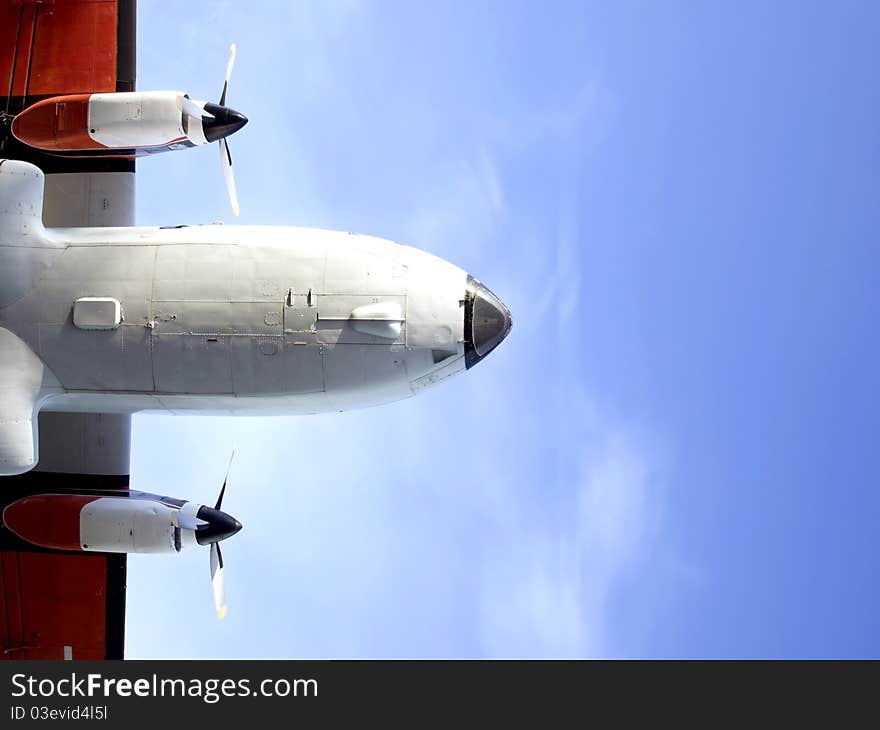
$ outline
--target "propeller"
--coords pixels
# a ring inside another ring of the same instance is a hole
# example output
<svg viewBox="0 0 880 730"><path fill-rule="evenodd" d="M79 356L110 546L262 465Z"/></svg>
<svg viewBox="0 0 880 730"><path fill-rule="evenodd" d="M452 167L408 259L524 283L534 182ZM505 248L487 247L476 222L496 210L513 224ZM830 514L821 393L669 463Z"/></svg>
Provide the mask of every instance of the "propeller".
<svg viewBox="0 0 880 730"><path fill-rule="evenodd" d="M224 577L224 563L219 541L210 543L210 568L212 589L217 616L219 620L225 618L227 611ZM221 508L234 455L233 449L228 465L225 478L214 508L218 512Z"/></svg>
<svg viewBox="0 0 880 730"><path fill-rule="evenodd" d="M228 195L234 216L238 217L240 212L234 180L232 159L228 144L223 136L219 141L221 157L221 163ZM236 55L236 45L232 42L230 49L228 58L225 78L221 95L218 106L225 107L229 82L234 64Z"/></svg>
<svg viewBox="0 0 880 730"><path fill-rule="evenodd" d="M234 457L234 448L231 454L230 459L227 468L226 474L216 503L214 509L220 510L227 485L228 477Z"/></svg>
<svg viewBox="0 0 880 730"><path fill-rule="evenodd" d="M219 620L225 618L227 611L223 570L224 566L222 554L219 543L212 543L210 547L210 560L211 580L216 612Z"/></svg>
<svg viewBox="0 0 880 730"><path fill-rule="evenodd" d="M195 102L187 94L180 97L182 110L189 116L198 119L202 117L214 118L214 115L203 108L203 106Z"/></svg>
<svg viewBox="0 0 880 730"><path fill-rule="evenodd" d="M236 47L235 42L231 44L227 63L226 74L223 88L219 102L220 107L225 105L228 86L235 60L236 54Z"/></svg>
<svg viewBox="0 0 880 730"><path fill-rule="evenodd" d="M236 56L236 46L233 42L230 47L223 87L218 104L195 101L184 95L180 97L180 107L186 115L200 121L206 142L219 142L222 169L225 183L233 214L238 217L240 210L234 180L232 158L226 138L246 124L248 120L244 115L225 106L230 79Z"/></svg>
<svg viewBox="0 0 880 730"><path fill-rule="evenodd" d="M228 144L225 138L221 138L219 142L221 158L221 162L226 186L233 214L237 217L240 211L234 179L232 159Z"/></svg>

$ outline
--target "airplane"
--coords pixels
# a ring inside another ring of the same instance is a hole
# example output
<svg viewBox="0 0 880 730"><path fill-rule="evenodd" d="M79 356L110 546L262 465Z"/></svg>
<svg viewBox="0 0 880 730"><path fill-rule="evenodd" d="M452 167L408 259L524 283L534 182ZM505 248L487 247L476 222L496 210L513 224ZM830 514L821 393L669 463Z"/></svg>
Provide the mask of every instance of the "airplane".
<svg viewBox="0 0 880 730"><path fill-rule="evenodd" d="M135 4L133 0L72 0L62 3L0 0L0 47L14 50L0 59L0 105L7 123L0 131L0 509L0 591L6 611L0 610L0 655L10 658L123 658L126 554L138 550L173 552L187 543L210 544L217 616L225 614L225 600L215 584L222 561L218 542L237 532L241 524L220 510L222 498L212 507L131 489L129 481L130 423L132 413L310 414L371 406L407 398L476 366L504 340L512 328L511 312L495 294L467 272L422 250L370 236L303 228L219 225L136 227L133 220L135 153L143 147L123 117L135 85ZM113 127L123 135L97 155L37 144L22 131L30 109L55 109L73 95L93 100L96 93L123 100L103 107L121 112ZM174 93L174 115L188 115L185 96ZM221 101L225 102L233 50ZM215 107L200 106L218 119Z"/></svg>

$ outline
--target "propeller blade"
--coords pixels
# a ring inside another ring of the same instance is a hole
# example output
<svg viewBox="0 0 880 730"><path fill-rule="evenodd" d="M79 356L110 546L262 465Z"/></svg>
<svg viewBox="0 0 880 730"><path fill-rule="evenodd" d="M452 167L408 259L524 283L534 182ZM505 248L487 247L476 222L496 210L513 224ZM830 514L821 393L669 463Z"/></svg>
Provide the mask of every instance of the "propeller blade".
<svg viewBox="0 0 880 730"><path fill-rule="evenodd" d="M209 523L204 520L200 519L195 516L195 514L178 512L177 517L177 527L183 529L196 530L205 526Z"/></svg>
<svg viewBox="0 0 880 730"><path fill-rule="evenodd" d="M234 215L238 216L240 211L237 197L233 172L232 160L228 144L225 138L221 138L219 142L221 153L221 162L223 169L224 177L232 209Z"/></svg>
<svg viewBox="0 0 880 730"><path fill-rule="evenodd" d="M181 103L182 109L189 117L199 118L203 117L214 118L214 115L205 110L203 107L196 103L191 99L185 96L181 96Z"/></svg>
<svg viewBox="0 0 880 730"><path fill-rule="evenodd" d="M216 503L215 508L216 510L220 510L222 502L224 496L229 474L233 460L234 456L234 449L231 454L223 484Z"/></svg>
<svg viewBox="0 0 880 730"><path fill-rule="evenodd" d="M226 616L227 610L223 572L223 560L220 548L219 543L212 543L210 549L210 557L211 579L216 612L219 620L221 620Z"/></svg>
<svg viewBox="0 0 880 730"><path fill-rule="evenodd" d="M224 84L219 103L220 106L224 106L225 104L229 82L235 59L236 53L236 46L234 42L230 47Z"/></svg>
<svg viewBox="0 0 880 730"><path fill-rule="evenodd" d="M194 502L186 502L177 512L172 515L172 520L176 526L182 529L196 530L207 525L207 521L200 519L197 515L201 505Z"/></svg>

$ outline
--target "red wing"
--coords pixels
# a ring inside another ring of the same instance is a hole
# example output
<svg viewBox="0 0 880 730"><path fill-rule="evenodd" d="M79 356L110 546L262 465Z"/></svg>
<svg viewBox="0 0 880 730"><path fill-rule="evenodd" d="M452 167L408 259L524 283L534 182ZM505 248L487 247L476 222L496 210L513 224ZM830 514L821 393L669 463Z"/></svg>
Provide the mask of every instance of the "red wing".
<svg viewBox="0 0 880 730"><path fill-rule="evenodd" d="M10 134L10 118L26 107L48 96L135 90L135 0L0 0L0 129L0 156L31 161L46 172L44 220L47 226L134 225L134 159L53 158L19 142ZM6 529L0 519L0 657L38 659L122 659L124 646L126 555L48 552L27 544ZM128 487L130 418L124 415L40 413L40 462L36 470L17 477L0 478L0 509L17 495L46 491Z"/></svg>
<svg viewBox="0 0 880 730"><path fill-rule="evenodd" d="M0 659L123 659L125 611L126 555L76 554L3 550L0 554Z"/></svg>
<svg viewBox="0 0 880 730"><path fill-rule="evenodd" d="M53 96L134 90L136 69L136 0L0 0L0 113L3 123L0 132L0 157L26 160L38 165L46 173L134 172L134 159L66 158L44 154L16 140L10 131L12 117L36 102ZM89 225L79 218L69 225ZM100 221L98 225L119 225L118 220L111 223ZM52 220L52 225L65 225Z"/></svg>
<svg viewBox="0 0 880 730"><path fill-rule="evenodd" d="M37 98L64 94L129 91L134 89L134 4L123 0L62 0L58 1L4 0L0 8L0 89L14 100L30 100L30 104Z"/></svg>

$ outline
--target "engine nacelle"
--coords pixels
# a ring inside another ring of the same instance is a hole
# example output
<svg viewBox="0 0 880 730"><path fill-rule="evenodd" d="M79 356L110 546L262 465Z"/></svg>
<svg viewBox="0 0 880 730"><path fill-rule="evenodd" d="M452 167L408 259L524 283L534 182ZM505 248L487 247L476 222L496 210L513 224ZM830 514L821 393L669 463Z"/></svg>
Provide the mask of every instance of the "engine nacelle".
<svg viewBox="0 0 880 730"><path fill-rule="evenodd" d="M79 516L81 549L86 551L140 553L161 553L178 552L181 547L180 529L177 525L177 510L160 502L151 500L107 497L103 497L84 505Z"/></svg>
<svg viewBox="0 0 880 730"><path fill-rule="evenodd" d="M218 509L196 503L148 493L123 490L93 490L89 494L69 493L47 493L24 496L8 504L2 512L2 522L11 532L30 544L55 550L124 553L175 553L188 546L207 545L224 540L240 531L241 523Z"/></svg>
<svg viewBox="0 0 880 730"><path fill-rule="evenodd" d="M192 100L181 91L145 91L63 95L44 99L28 107L13 119L11 130L16 139L32 147L57 155L121 156L126 157L139 156L207 144L229 136L247 123L247 118L238 112L221 105Z"/></svg>
<svg viewBox="0 0 880 730"><path fill-rule="evenodd" d="M122 553L172 553L180 550L182 541L177 518L178 509L153 499L132 498L127 496L102 496L71 494L39 494L18 499L3 510L3 524L20 538L32 544L50 549Z"/></svg>

